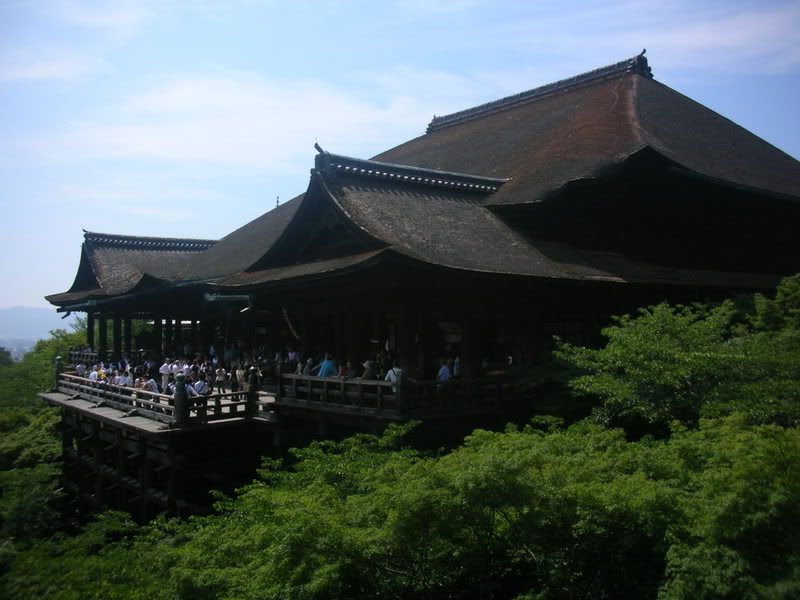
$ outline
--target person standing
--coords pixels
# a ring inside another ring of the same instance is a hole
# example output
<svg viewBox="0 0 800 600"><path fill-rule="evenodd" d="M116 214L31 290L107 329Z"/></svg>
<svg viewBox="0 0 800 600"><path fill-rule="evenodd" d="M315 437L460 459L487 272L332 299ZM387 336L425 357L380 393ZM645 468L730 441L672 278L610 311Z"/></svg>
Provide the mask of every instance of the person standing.
<svg viewBox="0 0 800 600"><path fill-rule="evenodd" d="M226 381L227 373L221 362L215 372L216 376L216 386L218 393L224 394L226 391L225 385Z"/></svg>
<svg viewBox="0 0 800 600"><path fill-rule="evenodd" d="M388 369L386 374L384 380L390 382L395 385L392 386L393 393L397 393L397 385L396 385L402 376L402 370L399 366L397 360L394 360L390 369Z"/></svg>
<svg viewBox="0 0 800 600"><path fill-rule="evenodd" d="M161 374L162 384L162 389L165 390L168 388L169 380L169 376L172 372L172 365L169 358L165 358L164 364L159 368L159 373Z"/></svg>
<svg viewBox="0 0 800 600"><path fill-rule="evenodd" d="M446 359L441 359L441 365L439 371L437 375L437 382L444 383L450 380L451 376L451 372Z"/></svg>

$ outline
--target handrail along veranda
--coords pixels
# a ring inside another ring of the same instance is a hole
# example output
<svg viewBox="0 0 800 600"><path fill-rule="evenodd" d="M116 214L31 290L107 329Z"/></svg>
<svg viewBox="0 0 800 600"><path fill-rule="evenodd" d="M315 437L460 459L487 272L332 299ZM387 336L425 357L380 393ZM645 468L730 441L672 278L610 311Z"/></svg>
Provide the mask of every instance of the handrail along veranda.
<svg viewBox="0 0 800 600"><path fill-rule="evenodd" d="M77 397L113 408L127 413L135 410L136 415L172 425L176 423L175 405L173 397L167 394L152 392L131 387L117 385L102 381L94 381L71 372L59 373L56 391L72 397ZM198 424L225 419L245 417L247 407L247 392L229 392L222 394L218 393L188 398L189 424Z"/></svg>

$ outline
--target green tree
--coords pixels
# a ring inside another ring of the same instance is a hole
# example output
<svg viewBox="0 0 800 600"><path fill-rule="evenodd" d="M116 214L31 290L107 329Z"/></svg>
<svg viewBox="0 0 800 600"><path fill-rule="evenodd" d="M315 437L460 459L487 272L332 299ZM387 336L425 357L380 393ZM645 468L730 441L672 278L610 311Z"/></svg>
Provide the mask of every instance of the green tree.
<svg viewBox="0 0 800 600"><path fill-rule="evenodd" d="M13 364L13 359L10 352L5 347L0 347L0 366L7 366Z"/></svg>
<svg viewBox="0 0 800 600"><path fill-rule="evenodd" d="M778 288L774 299L756 296L754 313L743 315L732 300L712 307L702 305L682 306L659 305L640 310L636 316L623 316L602 332L608 342L598 350L560 343L558 356L584 372L569 383L576 393L598 397L602 403L595 415L603 422L636 428L636 423L644 423L653 431L665 434L673 418L694 426L702 416L722 416L736 411L745 413L754 422L776 422L794 426L800 419L800 329L796 326L800 307L799 278L795 276L784 280Z"/></svg>

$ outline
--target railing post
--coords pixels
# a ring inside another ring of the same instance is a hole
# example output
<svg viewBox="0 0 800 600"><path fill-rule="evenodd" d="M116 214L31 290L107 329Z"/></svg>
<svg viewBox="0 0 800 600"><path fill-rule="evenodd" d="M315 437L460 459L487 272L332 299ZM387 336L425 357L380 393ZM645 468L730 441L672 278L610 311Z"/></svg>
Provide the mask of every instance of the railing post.
<svg viewBox="0 0 800 600"><path fill-rule="evenodd" d="M407 379L404 372L402 370L397 381L396 392L395 392L398 410L402 416L406 416L409 412L409 404L407 399L406 386Z"/></svg>
<svg viewBox="0 0 800 600"><path fill-rule="evenodd" d="M276 380L276 388L275 399L278 404L280 403L282 394L282 366L280 362L275 366Z"/></svg>
<svg viewBox="0 0 800 600"><path fill-rule="evenodd" d="M182 373L176 375L176 379L174 399L174 412L176 425L180 427L184 427L189 425L190 413L186 395L185 384L185 377Z"/></svg>
<svg viewBox="0 0 800 600"><path fill-rule="evenodd" d="M61 356L57 356L55 360L55 373L54 390L57 389L60 375L63 372L64 368L63 360Z"/></svg>
<svg viewBox="0 0 800 600"><path fill-rule="evenodd" d="M251 418L256 414L258 394L257 383L257 370L255 366L251 366L250 369L248 381L246 405L245 418Z"/></svg>

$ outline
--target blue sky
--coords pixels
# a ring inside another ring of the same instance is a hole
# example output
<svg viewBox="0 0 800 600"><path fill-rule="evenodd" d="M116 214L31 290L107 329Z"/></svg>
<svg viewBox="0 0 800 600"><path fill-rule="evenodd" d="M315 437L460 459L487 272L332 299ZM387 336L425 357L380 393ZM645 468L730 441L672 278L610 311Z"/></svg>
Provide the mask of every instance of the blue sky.
<svg viewBox="0 0 800 600"><path fill-rule="evenodd" d="M139 235L218 238L305 189L317 142L329 151L366 158L422 133L433 114L444 114L631 57L645 48L656 79L715 110L796 157L800 157L800 2L698 2L663 0L605 2L461 0L283 2L266 0L186 1L0 0L0 206L4 207L0 306L48 306L41 297L70 287L78 262L83 230Z"/></svg>

